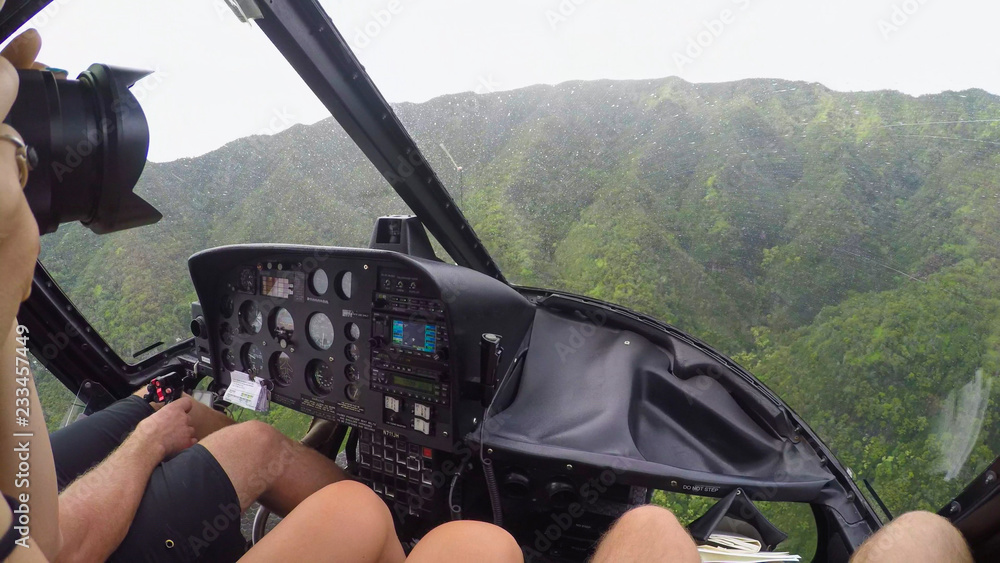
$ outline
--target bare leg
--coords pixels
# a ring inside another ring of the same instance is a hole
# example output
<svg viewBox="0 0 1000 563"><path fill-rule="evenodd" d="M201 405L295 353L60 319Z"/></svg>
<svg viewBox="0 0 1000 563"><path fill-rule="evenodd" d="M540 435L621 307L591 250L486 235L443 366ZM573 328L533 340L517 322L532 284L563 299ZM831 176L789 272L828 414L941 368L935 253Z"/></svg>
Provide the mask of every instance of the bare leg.
<svg viewBox="0 0 1000 563"><path fill-rule="evenodd" d="M374 492L358 482L345 481L327 486L304 501L283 520L239 561L246 563L281 561L350 561L380 563L403 563L404 552L396 536L389 509Z"/></svg>
<svg viewBox="0 0 1000 563"><path fill-rule="evenodd" d="M515 539L505 530L491 524L471 520L450 522L437 527L420 540L406 560L409 563L434 563L452 561L459 562L496 563L524 563L522 552Z"/></svg>
<svg viewBox="0 0 1000 563"><path fill-rule="evenodd" d="M701 560L694 542L686 530L669 510L656 506L648 505L633 509L622 516L606 534L601 541L591 563L643 562L652 561L667 561L679 563L700 563Z"/></svg>
<svg viewBox="0 0 1000 563"><path fill-rule="evenodd" d="M246 510L254 501L258 500L279 515L285 516L308 497L328 485L345 479L346 475L334 462L310 448L289 439L268 424L258 421L248 421L223 428L210 434L200 442L222 466L237 492L242 510Z"/></svg>
<svg viewBox="0 0 1000 563"><path fill-rule="evenodd" d="M866 541L851 559L851 563L868 563L872 562L887 563L972 563L973 559L963 536L949 521L942 517L928 512L909 512L897 518Z"/></svg>

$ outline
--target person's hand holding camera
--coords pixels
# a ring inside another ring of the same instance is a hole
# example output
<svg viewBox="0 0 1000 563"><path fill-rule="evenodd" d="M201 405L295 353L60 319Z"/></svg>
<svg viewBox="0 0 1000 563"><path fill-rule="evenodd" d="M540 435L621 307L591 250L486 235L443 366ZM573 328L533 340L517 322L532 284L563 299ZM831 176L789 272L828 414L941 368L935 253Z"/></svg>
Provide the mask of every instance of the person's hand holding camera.
<svg viewBox="0 0 1000 563"><path fill-rule="evenodd" d="M4 264L0 294L0 331L4 334L12 328L19 304L29 295L34 265L39 251L39 234L37 225L24 195L23 188L28 173L23 139L15 129L3 123L0 127L0 263ZM38 33L34 30L28 30L16 38L0 54L0 115L6 116L17 96L19 82L16 68L33 68L41 43Z"/></svg>

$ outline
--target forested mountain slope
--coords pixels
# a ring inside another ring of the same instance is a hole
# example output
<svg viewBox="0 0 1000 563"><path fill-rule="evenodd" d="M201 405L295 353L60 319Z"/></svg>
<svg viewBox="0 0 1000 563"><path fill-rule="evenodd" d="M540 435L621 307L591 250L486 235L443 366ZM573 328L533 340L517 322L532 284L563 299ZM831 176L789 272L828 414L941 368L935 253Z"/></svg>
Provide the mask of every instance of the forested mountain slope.
<svg viewBox="0 0 1000 563"><path fill-rule="evenodd" d="M838 93L817 84L764 80L696 85L672 78L660 80L576 82L481 95L461 94L396 107L398 113L509 278L520 284L564 289L620 303L666 320L736 357L810 422L859 476L873 479L893 510L936 507L1000 449L991 380L1000 370L1000 98L979 90L915 97L893 92ZM97 327L125 355L160 339L184 337L193 293L186 271L186 257L203 248L239 242L278 242L365 246L375 216L406 211L404 206L332 119L269 136L240 139L204 156L148 166L137 190L165 214L159 225L97 238L78 226L65 226L43 240L43 261Z"/></svg>

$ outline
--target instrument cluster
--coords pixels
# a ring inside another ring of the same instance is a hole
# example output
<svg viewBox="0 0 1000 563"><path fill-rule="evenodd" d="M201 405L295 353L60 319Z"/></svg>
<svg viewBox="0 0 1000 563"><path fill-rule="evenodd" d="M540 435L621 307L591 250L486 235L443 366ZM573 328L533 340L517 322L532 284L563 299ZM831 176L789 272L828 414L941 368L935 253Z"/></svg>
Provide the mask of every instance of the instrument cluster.
<svg viewBox="0 0 1000 563"><path fill-rule="evenodd" d="M315 396L327 397L336 394L347 401L357 401L361 392L359 384L361 371L356 364L361 357L358 341L363 337L358 314L349 307L354 291L354 272L348 268L328 272L328 267L319 266L306 272L302 263L293 260L277 260L244 265L226 286L220 309L219 339L222 345L221 356L222 367L229 371L240 371L269 380L277 390L293 387L302 382Z"/></svg>
<svg viewBox="0 0 1000 563"><path fill-rule="evenodd" d="M272 401L298 411L367 430L388 430L423 446L450 449L455 441L452 354L446 307L436 283L419 265L390 252L340 249L323 251L300 249L294 251L258 253L223 269L218 261L211 266L220 268L212 298L201 300L217 363L219 380L226 385L235 371L264 379L271 390Z"/></svg>

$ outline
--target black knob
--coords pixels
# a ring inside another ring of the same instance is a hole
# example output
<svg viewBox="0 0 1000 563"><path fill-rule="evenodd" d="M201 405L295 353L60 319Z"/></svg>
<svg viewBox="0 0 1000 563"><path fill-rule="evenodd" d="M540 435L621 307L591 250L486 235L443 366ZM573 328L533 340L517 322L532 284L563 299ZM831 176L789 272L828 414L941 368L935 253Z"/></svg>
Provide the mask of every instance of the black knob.
<svg viewBox="0 0 1000 563"><path fill-rule="evenodd" d="M376 336L369 339L369 344L371 348L375 349L380 348L385 344L385 340L382 336Z"/></svg>
<svg viewBox="0 0 1000 563"><path fill-rule="evenodd" d="M561 509L567 507L578 499L575 489L570 483L560 480L554 480L546 485L545 490L552 507Z"/></svg>
<svg viewBox="0 0 1000 563"><path fill-rule="evenodd" d="M449 351L447 347L440 347L436 352L437 358L443 361L448 360L449 356Z"/></svg>
<svg viewBox="0 0 1000 563"><path fill-rule="evenodd" d="M506 475L501 485L501 489L505 496L512 498L526 498L530 492L530 480L524 474L514 471Z"/></svg>
<svg viewBox="0 0 1000 563"><path fill-rule="evenodd" d="M388 305L388 301L385 299L380 297L375 299L374 303L374 307L378 309L382 309L384 308Z"/></svg>
<svg viewBox="0 0 1000 563"><path fill-rule="evenodd" d="M194 337L199 338L203 338L207 337L208 331L206 322L203 316L197 316L191 323L190 328L192 333Z"/></svg>

